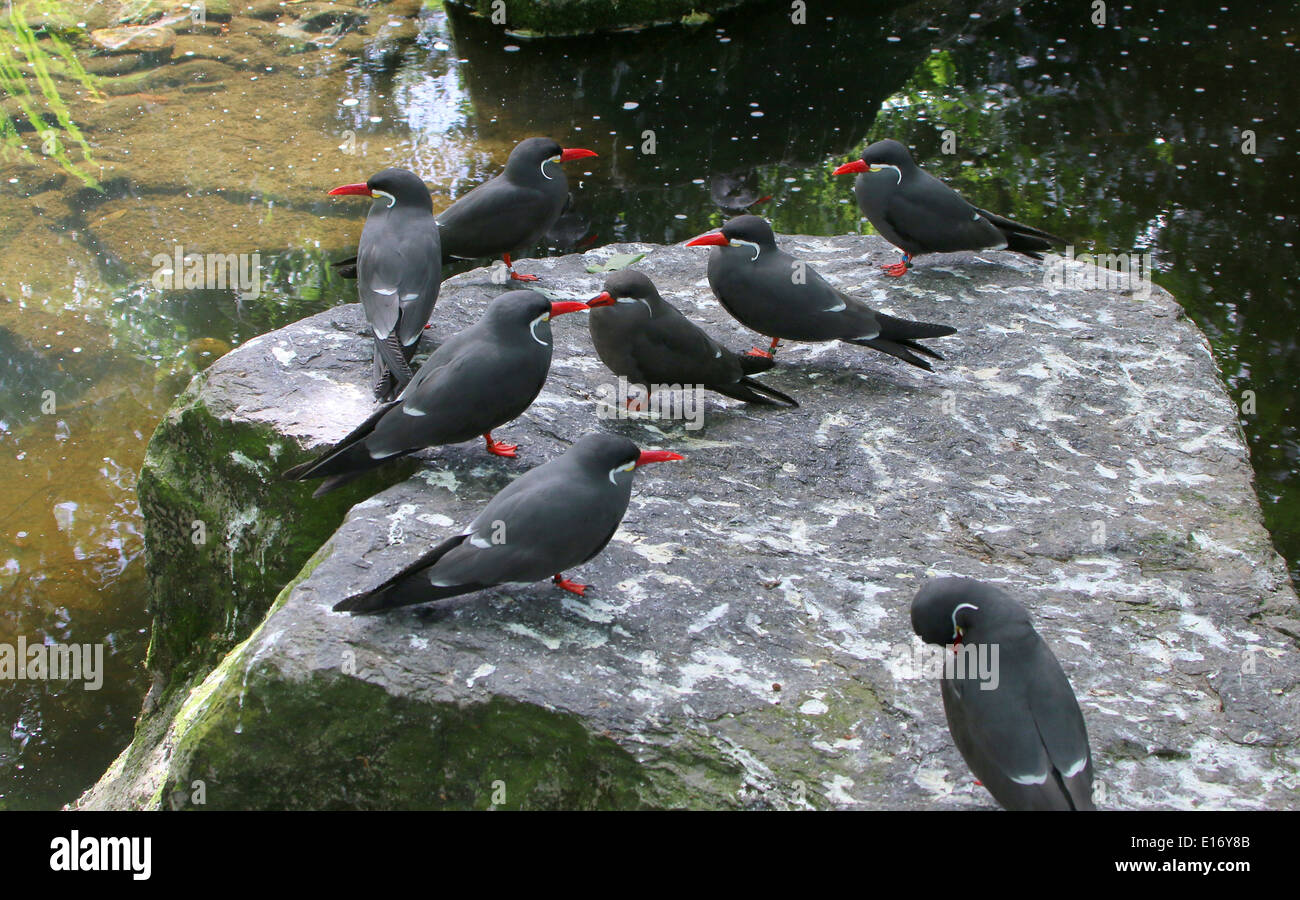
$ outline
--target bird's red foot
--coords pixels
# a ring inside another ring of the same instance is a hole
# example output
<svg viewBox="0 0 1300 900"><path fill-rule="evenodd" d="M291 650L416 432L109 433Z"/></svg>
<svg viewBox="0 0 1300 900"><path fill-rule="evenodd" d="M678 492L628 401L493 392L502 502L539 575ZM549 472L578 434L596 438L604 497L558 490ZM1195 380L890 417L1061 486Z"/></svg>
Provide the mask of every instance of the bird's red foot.
<svg viewBox="0 0 1300 900"><path fill-rule="evenodd" d="M889 276L894 277L900 277L906 274L911 266L910 262L902 261L897 263L881 266L882 270Z"/></svg>
<svg viewBox="0 0 1300 900"><path fill-rule="evenodd" d="M982 781L975 779L974 781L975 785L980 786L982 787L983 785Z"/></svg>
<svg viewBox="0 0 1300 900"><path fill-rule="evenodd" d="M491 454L507 458L517 458L516 452L518 448L518 444L510 444L494 439L489 435L485 435L486 449Z"/></svg>
<svg viewBox="0 0 1300 900"><path fill-rule="evenodd" d="M641 397L628 397L625 402L625 408L630 411L641 411L644 409L645 405Z"/></svg>
<svg viewBox="0 0 1300 900"><path fill-rule="evenodd" d="M559 587L580 596L585 596L585 592L589 585L583 584L563 578L562 574L556 574L553 578L553 582Z"/></svg>
<svg viewBox="0 0 1300 900"><path fill-rule="evenodd" d="M772 352L766 351L755 347L749 350L745 355L771 359L775 358Z"/></svg>
<svg viewBox="0 0 1300 900"><path fill-rule="evenodd" d="M511 271L510 278L517 281L530 282L540 281L540 277L532 274L522 274Z"/></svg>

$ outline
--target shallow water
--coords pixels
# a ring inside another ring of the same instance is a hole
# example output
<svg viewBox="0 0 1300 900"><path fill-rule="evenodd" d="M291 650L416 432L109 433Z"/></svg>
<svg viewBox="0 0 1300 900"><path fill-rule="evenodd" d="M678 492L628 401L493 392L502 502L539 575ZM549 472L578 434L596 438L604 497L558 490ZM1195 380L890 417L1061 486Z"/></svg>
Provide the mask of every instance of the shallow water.
<svg viewBox="0 0 1300 900"><path fill-rule="evenodd" d="M869 141L889 135L912 145L926 169L958 186L972 202L1069 237L1080 251L1152 253L1158 276L1207 333L1232 394L1254 391L1254 411L1242 416L1268 524L1287 559L1300 559L1295 480L1297 375L1295 219L1297 123L1286 74L1297 65L1294 4L1237 16L1220 3L1114 5L1108 28L1091 25L1089 3L908 5L874 20L855 12L860 3L823 0L807 25L791 25L785 6L747 8L702 28L528 43L426 7L415 26L376 7L377 35L314 50L292 42L270 25L237 17L224 35L182 34L172 61L137 82L100 78L101 98L69 86L68 105L86 134L100 190L89 189L45 156L8 154L0 170L0 641L105 642L109 670L102 691L22 680L0 684L0 713L11 727L0 739L0 807L52 807L76 798L126 744L144 690L148 622L134 478L153 427L191 375L233 345L315 311L353 299L351 284L329 275L328 260L350 254L365 206L324 192L393 164L414 168L431 184L437 208L497 170L519 137L542 133L601 154L569 169L575 204L553 237L560 248L627 240L678 241L714 226L751 201L782 232L837 233L862 229L849 182L828 173ZM186 252L259 253L263 294L243 301L231 291L157 289L153 258L180 243ZM1256 132L1254 153L1241 153L1243 128ZM957 153L943 153L943 130L953 130Z"/></svg>

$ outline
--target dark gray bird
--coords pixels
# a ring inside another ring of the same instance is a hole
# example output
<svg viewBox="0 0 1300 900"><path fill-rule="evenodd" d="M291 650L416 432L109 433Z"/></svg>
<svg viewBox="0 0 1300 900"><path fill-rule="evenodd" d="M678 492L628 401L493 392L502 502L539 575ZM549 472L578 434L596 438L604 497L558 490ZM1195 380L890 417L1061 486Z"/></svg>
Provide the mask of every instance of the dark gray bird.
<svg viewBox="0 0 1300 900"><path fill-rule="evenodd" d="M894 278L905 274L915 256L930 253L1004 248L1040 260L1042 252L1065 243L1062 239L971 205L954 190L919 168L904 145L888 138L868 146L860 159L837 167L833 175L856 173L855 194L860 209L878 232L903 252L902 262L881 267Z"/></svg>
<svg viewBox="0 0 1300 900"><path fill-rule="evenodd" d="M374 198L361 235L355 266L359 296L375 341L373 387L376 398L387 401L405 388L413 376L410 363L437 299L441 278L441 254L439 234L427 188L419 177L406 169L388 168L371 177L366 183L345 185L328 192L332 195L360 195Z"/></svg>
<svg viewBox="0 0 1300 900"><path fill-rule="evenodd" d="M782 339L815 342L839 340L875 349L929 371L933 367L915 352L940 360L942 356L917 341L956 333L952 327L898 319L876 311L860 301L834 288L809 266L778 249L770 224L758 216L746 215L731 219L720 229L689 240L685 246L714 246L708 261L708 280L714 294L727 311L744 325L773 339L767 352L756 348L749 354L771 357Z"/></svg>
<svg viewBox="0 0 1300 900"><path fill-rule="evenodd" d="M565 579L561 571L590 561L607 545L624 517L630 498L634 471L638 466L684 458L670 451L642 451L628 439L605 433L587 434L561 456L527 472L497 494L463 532L440 543L373 590L339 601L333 610L367 614L460 595L499 585L531 583L551 577L556 585L582 596L588 586Z"/></svg>
<svg viewBox="0 0 1300 900"><path fill-rule="evenodd" d="M510 257L536 244L556 223L565 208L569 195L568 184L560 163L597 155L594 151L578 148L564 148L551 139L536 137L522 140L510 154L503 172L463 196L437 215L444 257L473 258L501 255L513 280L536 281L538 276L515 274Z"/></svg>
<svg viewBox="0 0 1300 900"><path fill-rule="evenodd" d="M517 418L529 407L544 385L552 359L552 334L549 320L556 316L589 308L587 303L572 301L551 302L539 292L517 289L494 298L478 322L447 340L428 358L398 398L380 407L348 436L318 458L288 470L282 475L286 480L327 479L313 494L318 497L385 463L430 447L467 441L482 435L489 453L514 459L518 446L492 439L491 431Z"/></svg>
<svg viewBox="0 0 1300 900"><path fill-rule="evenodd" d="M611 371L646 389L647 397L655 385L699 385L733 399L771 405L798 406L791 397L748 376L771 369L774 359L735 353L723 347L659 295L653 282L640 272L625 268L607 276L602 293L589 302L594 307L588 323L596 352Z"/></svg>
<svg viewBox="0 0 1300 900"><path fill-rule="evenodd" d="M967 653L984 654L997 665L993 678L981 679L972 664L946 672L940 687L948 725L957 748L977 778L1004 808L1012 810L1092 810L1093 770L1086 727L1080 708L1060 663L1033 627L1025 608L997 587L972 579L949 577L928 580L912 601L911 618L914 631L924 641Z"/></svg>

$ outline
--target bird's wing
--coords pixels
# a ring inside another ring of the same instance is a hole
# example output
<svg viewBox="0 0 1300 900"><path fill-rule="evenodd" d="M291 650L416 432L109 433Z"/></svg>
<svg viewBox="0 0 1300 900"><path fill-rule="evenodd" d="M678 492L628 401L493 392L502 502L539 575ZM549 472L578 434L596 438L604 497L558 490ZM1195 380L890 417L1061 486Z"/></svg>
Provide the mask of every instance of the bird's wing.
<svg viewBox="0 0 1300 900"><path fill-rule="evenodd" d="M576 470L544 473L550 477L528 477L547 468L543 466L526 473L497 495L470 525L465 542L449 553L430 574L435 587L442 584L532 582L546 578L591 559L609 539L626 509L626 497L620 507L596 502L577 480L583 476ZM556 491L557 485L566 485L566 490Z"/></svg>
<svg viewBox="0 0 1300 900"><path fill-rule="evenodd" d="M419 371L403 393L401 411L384 420L367 443L372 453L389 453L432 445L470 440L517 417L532 401L543 387L547 369L546 360L539 360L531 373L516 356L506 355L498 345L482 341L465 342L453 347L450 341L438 349Z"/></svg>
<svg viewBox="0 0 1300 900"><path fill-rule="evenodd" d="M1085 723L1076 697L1058 660L1040 636L1040 650L1029 660L1031 684L1028 697L1029 705L1041 739L1053 766L1057 771L1076 808L1091 808L1092 770L1089 742Z"/></svg>
<svg viewBox="0 0 1300 900"><path fill-rule="evenodd" d="M808 291L816 297L824 312L833 319L837 339L871 339L880 335L880 327L876 311L863 302L834 287L813 269L806 269Z"/></svg>
<svg viewBox="0 0 1300 900"><path fill-rule="evenodd" d="M463 196L436 216L440 229L443 253L448 257L474 258L519 248L536 239L538 231L549 227L553 215L558 213L549 198L539 191L510 182L503 176L497 176ZM483 233L490 227L491 234Z"/></svg>
<svg viewBox="0 0 1300 900"><path fill-rule="evenodd" d="M914 190L898 190L891 195L884 216L888 224L905 240L922 247L928 252L951 252L1003 247L1007 243L1004 235L975 208L955 191L940 181L922 173L923 179Z"/></svg>
<svg viewBox="0 0 1300 900"><path fill-rule="evenodd" d="M631 352L637 367L654 383L690 385L731 384L743 375L735 353L722 346L680 312L665 305L659 313L632 339Z"/></svg>
<svg viewBox="0 0 1300 900"><path fill-rule="evenodd" d="M358 293L367 317L377 338L384 340L396 333L403 346L409 347L418 340L436 301L441 278L441 259L436 226L430 221L415 228L388 228L368 240L364 232L357 260Z"/></svg>
<svg viewBox="0 0 1300 900"><path fill-rule="evenodd" d="M971 769L1001 804L1010 809L1068 809L1071 805L1055 775L1055 769L1042 740L1027 694L1029 686L1024 679L1013 674L1015 666L1004 656L1001 660L1000 680L996 688L985 690L976 678L946 681L949 691L944 696L946 706L950 702L958 704L966 748L958 745ZM952 727L954 716L950 710L948 718L957 743L957 732Z"/></svg>

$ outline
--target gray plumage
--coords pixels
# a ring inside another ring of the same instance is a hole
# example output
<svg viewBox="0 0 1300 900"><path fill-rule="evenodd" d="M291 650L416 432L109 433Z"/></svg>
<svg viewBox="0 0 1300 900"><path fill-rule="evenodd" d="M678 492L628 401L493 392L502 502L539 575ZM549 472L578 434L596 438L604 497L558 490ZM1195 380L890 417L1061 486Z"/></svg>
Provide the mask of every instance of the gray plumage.
<svg viewBox="0 0 1300 900"><path fill-rule="evenodd" d="M456 596L501 584L536 582L591 560L610 542L628 507L635 468L642 451L629 439L604 433L588 433L562 455L525 473L497 494L462 532L440 543L378 587L338 602L333 610L366 613Z"/></svg>
<svg viewBox="0 0 1300 900"><path fill-rule="evenodd" d="M549 314L553 304L537 291L510 291L492 300L479 321L447 340L433 352L397 399L381 407L349 435L318 458L283 473L288 480L327 478L316 492L317 497L375 467L426 448L472 440L515 419L529 407L543 387L552 361L553 343Z"/></svg>
<svg viewBox="0 0 1300 900"><path fill-rule="evenodd" d="M879 233L910 257L929 253L989 249L1007 249L1037 259L1055 244L1064 244L1063 239L975 207L941 181L925 172L917 165L904 145L889 139L873 143L864 151L861 162L876 170L859 173L855 181L855 195L860 209Z"/></svg>
<svg viewBox="0 0 1300 900"><path fill-rule="evenodd" d="M627 268L607 276L603 289L615 302L592 310L588 323L594 346L603 363L614 373L648 389L655 385L699 385L733 399L762 404L798 405L791 397L748 376L772 368L774 360L738 354L720 345L661 296L651 280L642 273Z"/></svg>
<svg viewBox="0 0 1300 900"><path fill-rule="evenodd" d="M928 644L970 646L992 658L992 647L997 647L996 687L990 690L976 672L958 670L941 682L941 693L950 732L958 749L976 777L1003 807L1013 810L1092 810L1093 769L1086 727L1080 707L1059 661L1035 630L1024 607L997 587L968 578L935 578L924 584L911 604L912 629Z"/></svg>
<svg viewBox="0 0 1300 900"><path fill-rule="evenodd" d="M386 168L365 183L375 194L360 240L356 263L358 295L374 337L374 390L377 398L387 401L407 386L412 376L410 363L437 299L441 278L441 247L428 190L418 176L404 169Z"/></svg>
<svg viewBox="0 0 1300 900"><path fill-rule="evenodd" d="M566 176L558 160L563 148L555 140L536 137L523 140L512 150L503 172L461 197L437 216L445 257L475 258L520 252L538 243L559 218L565 207L569 194Z"/></svg>
<svg viewBox="0 0 1300 900"><path fill-rule="evenodd" d="M711 250L708 263L708 282L716 297L728 312L745 326L771 338L816 342L839 340L872 348L929 371L932 366L916 353L942 360L941 354L919 343L918 339L946 336L956 332L952 327L895 318L879 312L828 284L813 268L779 249L770 225L760 217L747 215L729 220L719 232L728 242Z"/></svg>

